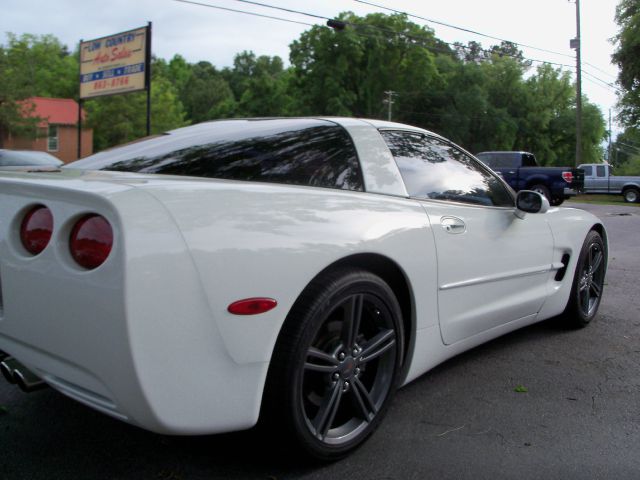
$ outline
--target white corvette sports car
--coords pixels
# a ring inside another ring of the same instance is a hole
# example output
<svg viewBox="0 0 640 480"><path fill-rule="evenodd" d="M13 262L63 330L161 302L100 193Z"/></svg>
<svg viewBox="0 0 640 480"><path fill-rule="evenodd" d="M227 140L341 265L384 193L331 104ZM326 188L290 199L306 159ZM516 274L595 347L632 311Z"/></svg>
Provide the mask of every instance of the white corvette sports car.
<svg viewBox="0 0 640 480"><path fill-rule="evenodd" d="M5 377L27 389L43 382L102 413L159 433L193 435L248 429L260 419L274 419L292 442L319 459L339 458L363 442L380 423L395 389L455 354L525 325L559 315L575 326L585 326L596 314L602 294L607 261L606 231L599 219L581 210L552 208L540 194L523 191L516 196L498 176L465 151L432 132L396 123L339 118L222 120L193 126L99 153L54 172L0 172L0 359Z"/></svg>

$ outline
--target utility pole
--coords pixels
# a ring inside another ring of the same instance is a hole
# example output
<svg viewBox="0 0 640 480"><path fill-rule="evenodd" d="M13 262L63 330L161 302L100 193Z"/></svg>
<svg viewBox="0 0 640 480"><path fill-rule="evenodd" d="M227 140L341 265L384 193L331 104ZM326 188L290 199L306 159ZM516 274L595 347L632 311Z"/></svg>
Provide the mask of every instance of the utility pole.
<svg viewBox="0 0 640 480"><path fill-rule="evenodd" d="M395 91L389 90L384 92L384 93L388 98L383 101L388 105L388 121L391 121L392 117L392 106L395 102L393 100L393 96L398 94Z"/></svg>
<svg viewBox="0 0 640 480"><path fill-rule="evenodd" d="M612 132L612 122L611 109L609 109L609 126L608 135L609 139L608 150L607 160L609 164L612 164L612 158L611 160L612 150L611 136Z"/></svg>
<svg viewBox="0 0 640 480"><path fill-rule="evenodd" d="M577 166L582 163L582 109L581 66L581 43L580 20L580 0L575 0L576 8L576 29L577 33L576 38L570 41L570 47L576 50L576 156L575 165Z"/></svg>

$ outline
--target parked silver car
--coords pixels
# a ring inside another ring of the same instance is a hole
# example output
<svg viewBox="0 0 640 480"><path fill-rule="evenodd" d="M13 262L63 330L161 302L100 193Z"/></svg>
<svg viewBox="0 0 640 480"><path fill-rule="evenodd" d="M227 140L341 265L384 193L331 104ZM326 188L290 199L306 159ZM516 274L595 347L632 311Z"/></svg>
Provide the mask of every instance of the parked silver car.
<svg viewBox="0 0 640 480"><path fill-rule="evenodd" d="M58 167L63 165L63 162L54 156L48 153L40 151L18 150L0 149L0 169L5 170L9 170L21 167Z"/></svg>

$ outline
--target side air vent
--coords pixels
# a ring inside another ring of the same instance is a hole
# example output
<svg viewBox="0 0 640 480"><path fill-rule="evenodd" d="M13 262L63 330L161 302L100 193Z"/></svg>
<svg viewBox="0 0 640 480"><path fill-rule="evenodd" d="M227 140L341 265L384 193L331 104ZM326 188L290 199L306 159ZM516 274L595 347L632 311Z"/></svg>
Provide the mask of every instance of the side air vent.
<svg viewBox="0 0 640 480"><path fill-rule="evenodd" d="M566 252L562 257L561 262L563 266L563 267L558 270L555 277L555 281L561 281L564 277L566 273L567 269L570 259L570 255Z"/></svg>

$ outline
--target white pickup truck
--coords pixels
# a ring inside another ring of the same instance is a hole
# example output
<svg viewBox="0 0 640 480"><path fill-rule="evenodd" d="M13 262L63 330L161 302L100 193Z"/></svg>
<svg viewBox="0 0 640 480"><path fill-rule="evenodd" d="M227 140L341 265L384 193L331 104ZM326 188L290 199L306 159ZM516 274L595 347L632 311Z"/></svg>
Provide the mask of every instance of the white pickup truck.
<svg viewBox="0 0 640 480"><path fill-rule="evenodd" d="M584 193L591 194L622 194L626 202L631 203L635 203L640 201L640 176L615 176L611 174L612 166L608 164L581 164L578 168L583 170L585 174L584 181Z"/></svg>

